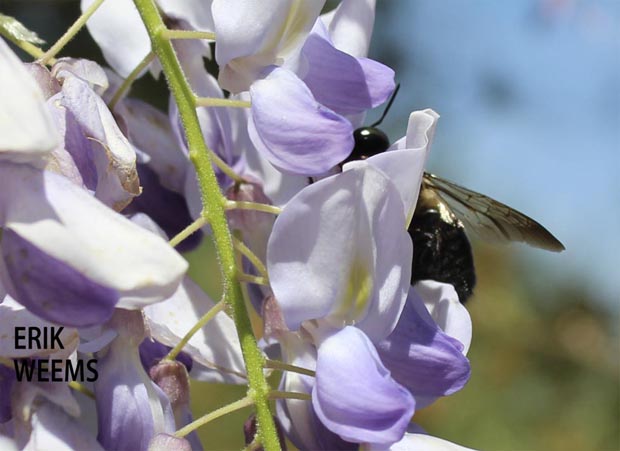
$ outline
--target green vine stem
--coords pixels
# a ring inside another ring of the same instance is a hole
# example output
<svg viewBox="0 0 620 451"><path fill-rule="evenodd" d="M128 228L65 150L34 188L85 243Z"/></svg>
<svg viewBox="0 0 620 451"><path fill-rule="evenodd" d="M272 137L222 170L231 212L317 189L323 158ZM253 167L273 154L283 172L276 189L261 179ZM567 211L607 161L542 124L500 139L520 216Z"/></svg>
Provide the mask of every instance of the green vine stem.
<svg viewBox="0 0 620 451"><path fill-rule="evenodd" d="M184 75L176 54L170 41L166 36L167 30L154 0L134 0L151 40L153 50L159 59L171 91L177 104L187 139L190 158L196 170L202 198L204 214L210 221L224 283L224 297L233 313L233 317L239 338L248 376L248 396L255 406L260 440L266 451L275 451L280 449L279 441L269 404L270 388L263 373L264 357L257 344L245 306L239 281L231 235L227 222L224 208L225 200L221 193L212 167L208 149L203 138L195 109L194 94Z"/></svg>

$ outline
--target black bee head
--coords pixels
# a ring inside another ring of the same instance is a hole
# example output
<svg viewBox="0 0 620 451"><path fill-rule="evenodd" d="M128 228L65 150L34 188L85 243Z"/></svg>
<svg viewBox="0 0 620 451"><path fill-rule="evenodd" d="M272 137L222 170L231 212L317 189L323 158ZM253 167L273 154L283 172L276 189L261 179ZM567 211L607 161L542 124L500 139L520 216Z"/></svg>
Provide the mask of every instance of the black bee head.
<svg viewBox="0 0 620 451"><path fill-rule="evenodd" d="M389 148L390 144L388 136L384 132L377 128L370 126L366 127L361 127L355 130L353 134L355 145L353 151L343 163L358 160L364 160L372 156L383 152Z"/></svg>

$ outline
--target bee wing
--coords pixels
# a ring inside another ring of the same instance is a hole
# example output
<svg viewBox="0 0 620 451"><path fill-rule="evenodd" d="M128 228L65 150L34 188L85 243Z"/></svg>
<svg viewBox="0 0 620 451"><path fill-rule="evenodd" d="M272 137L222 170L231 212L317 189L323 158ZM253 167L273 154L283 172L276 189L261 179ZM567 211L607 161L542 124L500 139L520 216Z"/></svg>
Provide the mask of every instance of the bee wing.
<svg viewBox="0 0 620 451"><path fill-rule="evenodd" d="M464 225L468 232L473 232L485 241L505 243L513 241L524 242L534 247L556 252L564 251L564 246L549 231L536 221L504 204L482 194L470 190L428 173L424 173L423 188L433 190Z"/></svg>

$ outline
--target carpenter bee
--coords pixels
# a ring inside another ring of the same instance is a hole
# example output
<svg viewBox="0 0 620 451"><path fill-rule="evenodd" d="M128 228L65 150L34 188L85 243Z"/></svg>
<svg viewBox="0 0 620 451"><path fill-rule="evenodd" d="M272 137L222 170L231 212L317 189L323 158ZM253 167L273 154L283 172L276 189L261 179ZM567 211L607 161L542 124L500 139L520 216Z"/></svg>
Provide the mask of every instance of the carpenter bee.
<svg viewBox="0 0 620 451"><path fill-rule="evenodd" d="M556 252L564 251L564 246L549 231L536 221L500 202L429 173L424 172L423 178L417 205L408 231L412 239L414 247L412 266L411 284L415 284L418 280L431 279L453 285L462 303L466 302L472 294L476 281L474 262L470 243L465 231L474 233L486 242L501 243L516 241L525 243L534 247ZM355 147L345 162L356 160L362 160L387 150L390 145L387 135L377 127L382 121L390 107L399 88L397 86L381 118L370 126L358 128L354 132Z"/></svg>

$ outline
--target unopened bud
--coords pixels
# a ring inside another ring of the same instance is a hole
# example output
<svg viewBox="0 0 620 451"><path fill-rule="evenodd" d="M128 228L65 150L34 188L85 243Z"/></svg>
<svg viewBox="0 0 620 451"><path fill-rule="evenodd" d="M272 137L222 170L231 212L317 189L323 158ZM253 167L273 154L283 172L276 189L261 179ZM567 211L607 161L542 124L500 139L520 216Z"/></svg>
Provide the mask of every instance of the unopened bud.
<svg viewBox="0 0 620 451"><path fill-rule="evenodd" d="M289 330L284 320L282 312L278 303L274 296L271 294L266 297L263 301L261 315L263 319L264 328L263 331L263 336L266 340L273 339L277 339L279 335Z"/></svg>
<svg viewBox="0 0 620 451"><path fill-rule="evenodd" d="M163 360L149 369L149 375L154 382L161 388L168 398L174 411L179 407L188 405L190 397L189 377L185 365L177 361Z"/></svg>
<svg viewBox="0 0 620 451"><path fill-rule="evenodd" d="M154 436L149 443L148 451L192 451L192 448L190 442L184 438L177 437L167 434L161 433Z"/></svg>

